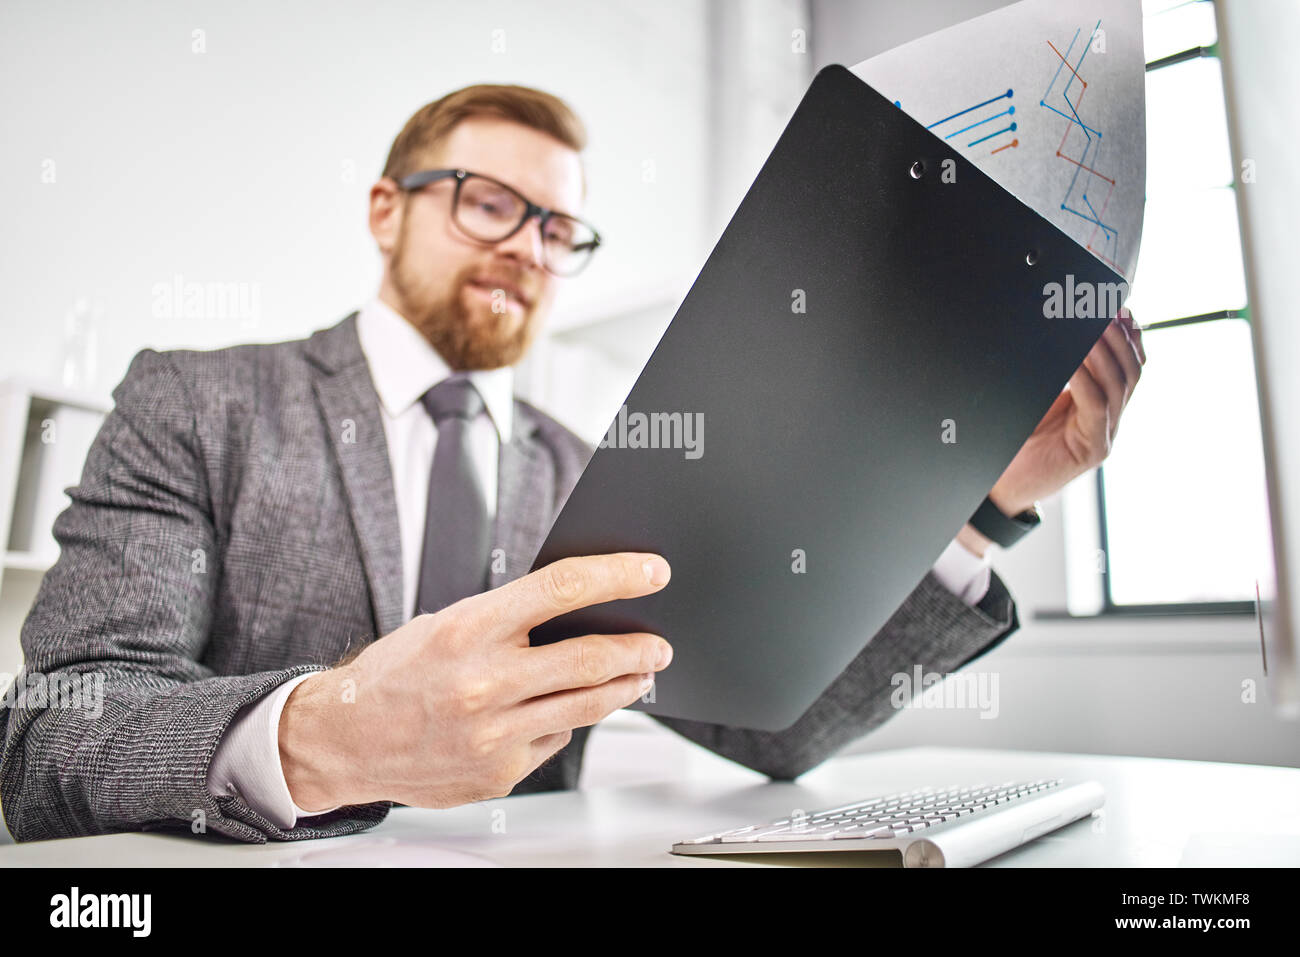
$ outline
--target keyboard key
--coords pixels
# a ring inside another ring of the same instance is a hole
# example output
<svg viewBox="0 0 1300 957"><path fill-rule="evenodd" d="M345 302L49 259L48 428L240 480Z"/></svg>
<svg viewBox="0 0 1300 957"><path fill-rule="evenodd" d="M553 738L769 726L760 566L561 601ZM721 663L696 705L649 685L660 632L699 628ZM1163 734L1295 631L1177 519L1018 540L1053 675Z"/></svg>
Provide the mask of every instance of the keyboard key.
<svg viewBox="0 0 1300 957"><path fill-rule="evenodd" d="M753 841L765 834L774 834L788 831L790 829L782 827L783 828L762 828L748 829L744 832L736 834L726 834L720 836L723 843L741 843Z"/></svg>
<svg viewBox="0 0 1300 957"><path fill-rule="evenodd" d="M752 825L732 830L721 832L717 835L718 837L735 836L740 835L759 830L759 825Z"/></svg>
<svg viewBox="0 0 1300 957"><path fill-rule="evenodd" d="M894 837L894 830L886 826L881 826L867 831L860 835L865 838L883 838L888 839Z"/></svg>
<svg viewBox="0 0 1300 957"><path fill-rule="evenodd" d="M818 830L806 832L784 832L764 834L758 836L755 840L758 843L807 840L829 840L835 836L837 830Z"/></svg>

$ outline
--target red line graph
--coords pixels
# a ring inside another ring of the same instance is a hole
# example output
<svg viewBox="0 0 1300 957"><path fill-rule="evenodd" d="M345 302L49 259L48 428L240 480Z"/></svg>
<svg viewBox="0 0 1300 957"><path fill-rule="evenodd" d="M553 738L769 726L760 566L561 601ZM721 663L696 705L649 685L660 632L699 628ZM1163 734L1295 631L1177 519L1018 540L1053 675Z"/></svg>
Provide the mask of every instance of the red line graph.
<svg viewBox="0 0 1300 957"><path fill-rule="evenodd" d="M1070 134L1076 123L1067 122L1064 134L1056 152L1056 156L1095 176L1109 184L1108 192L1099 212L1094 218L1099 221L1104 221L1104 216L1117 184L1115 179L1105 175L1098 170L1067 154L1065 148ZM1124 276L1124 269L1112 259L1105 255L1104 248L1095 247L1094 242L1101 227L1099 222L1094 222L1092 231L1086 243L1086 248ZM1083 86L1078 99L1072 106L1077 115L1087 90L1088 83L1075 69L1049 39L1048 45L1061 61Z"/></svg>
<svg viewBox="0 0 1300 957"><path fill-rule="evenodd" d="M1069 63L1065 56L1061 54L1049 39L1048 44L1061 60L1064 64L1080 81L1086 92L1087 83ZM1079 98L1082 99L1082 93Z"/></svg>

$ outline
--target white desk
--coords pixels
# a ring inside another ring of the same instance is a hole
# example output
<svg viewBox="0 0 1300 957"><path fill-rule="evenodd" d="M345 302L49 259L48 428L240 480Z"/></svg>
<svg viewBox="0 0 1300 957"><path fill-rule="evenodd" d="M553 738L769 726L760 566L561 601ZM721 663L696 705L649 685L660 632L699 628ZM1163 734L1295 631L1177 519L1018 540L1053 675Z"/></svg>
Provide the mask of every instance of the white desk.
<svg viewBox="0 0 1300 957"><path fill-rule="evenodd" d="M682 783L612 787L509 798L440 811L396 807L381 825L361 835L315 841L248 845L161 834L124 834L0 846L0 868L27 866L456 866L759 866L740 858L679 857L666 852L673 840L787 815L796 808L811 811L886 791L922 786L1052 776L1097 779L1108 793L1105 810L989 862L989 866L1300 866L1300 769L1143 758L940 748L915 748L835 758L793 783L758 783L737 768L719 766ZM815 863L836 864L837 854L819 854Z"/></svg>

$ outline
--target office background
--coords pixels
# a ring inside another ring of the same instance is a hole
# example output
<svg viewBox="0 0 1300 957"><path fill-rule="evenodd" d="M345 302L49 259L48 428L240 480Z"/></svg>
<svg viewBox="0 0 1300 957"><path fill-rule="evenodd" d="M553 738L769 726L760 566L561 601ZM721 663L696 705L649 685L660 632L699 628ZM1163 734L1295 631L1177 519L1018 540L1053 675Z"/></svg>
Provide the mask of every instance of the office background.
<svg viewBox="0 0 1300 957"><path fill-rule="evenodd" d="M211 347L298 337L333 323L374 294L380 263L365 224L366 196L397 130L418 106L468 82L515 82L538 86L567 99L588 124L589 217L609 240L588 272L562 292L546 335L519 371L519 391L593 441L603 431L816 70L829 62L850 64L925 33L1003 5L995 0L916 0L907 4L810 0L622 2L336 3L7 3L0 12L0 207L5 210L5 254L0 260L0 374L104 402L139 348ZM1249 356L1240 354L1240 261L1230 197L1222 100L1211 55L1148 73L1152 176L1136 311L1144 323L1222 311L1221 325L1197 323L1212 344L1155 330L1146 339L1151 361L1113 455L1108 579L1085 580L1099 547L1086 528L1100 498L1095 474L1045 503L1044 526L995 563L1020 603L1021 631L977 666L998 676L999 714L989 721L976 710L910 709L855 746L862 751L932 743L1300 765L1298 726L1277 719L1264 692L1259 633L1237 581L1223 595L1173 593L1193 572L1167 570L1175 559L1210 572L1256 551L1264 486L1251 487L1258 442ZM622 712L593 735L585 781L654 780L684 772L692 758L686 745L642 715ZM1210 3L1146 0L1149 61L1214 41ZM41 558L14 560L11 540L0 590L0 673L18 670L18 630L42 573ZM1206 488L1238 522L1217 524L1188 504ZM220 300L192 315L171 292L195 283ZM1173 134L1192 136L1185 156L1212 157L1195 169L1166 159ZM1117 516L1160 505L1160 523L1136 528ZM1230 404L1232 413L1204 423L1196 395ZM1190 224L1167 216L1194 196L1207 212ZM1209 120L1190 134L1181 119L1189 110ZM1226 549L1217 536L1238 525L1247 529ZM1203 362L1207 386L1194 390L1193 364ZM1205 361L1214 353L1234 360L1225 371ZM1165 608L1131 613L1154 595Z"/></svg>

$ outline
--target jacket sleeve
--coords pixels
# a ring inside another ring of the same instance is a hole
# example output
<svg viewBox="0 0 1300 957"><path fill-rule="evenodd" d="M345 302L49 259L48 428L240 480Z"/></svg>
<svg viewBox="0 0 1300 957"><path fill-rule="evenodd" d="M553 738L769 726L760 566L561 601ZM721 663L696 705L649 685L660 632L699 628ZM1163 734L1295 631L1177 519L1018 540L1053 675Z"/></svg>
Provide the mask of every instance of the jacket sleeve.
<svg viewBox="0 0 1300 957"><path fill-rule="evenodd" d="M183 380L170 357L147 349L137 355L114 395L115 403L89 451L79 486L67 489L72 503L53 524L61 556L44 578L21 635L25 666L0 704L0 798L7 827L18 841L140 830L211 831L251 843L349 834L370 828L387 816L389 802L342 808L287 831L274 826L237 796L213 797L206 787L207 770L226 728L237 713L291 677L324 667L305 665L249 675L216 675L203 661L222 564L194 410Z"/></svg>
<svg viewBox="0 0 1300 957"><path fill-rule="evenodd" d="M776 779L793 780L889 719L896 712L894 675L911 673L918 664L925 673L951 673L992 649L1020 627L1014 603L1002 580L994 572L984 598L975 606L969 606L937 580L932 570L924 578L876 635L795 723L780 732L759 731L659 716L655 719L687 738L719 754Z"/></svg>

